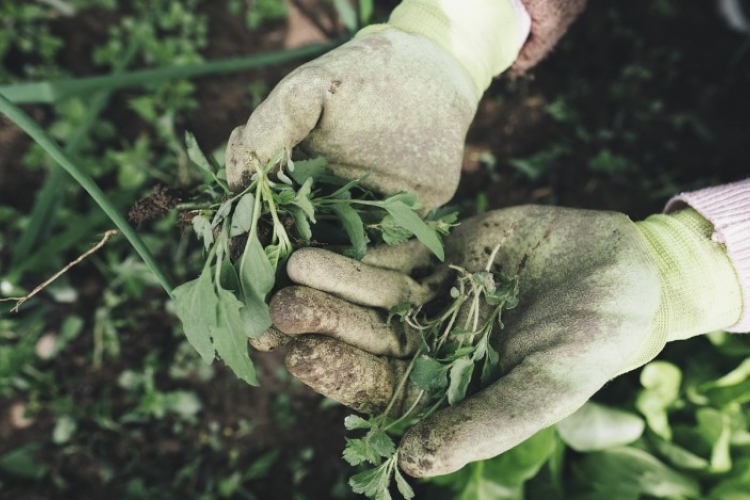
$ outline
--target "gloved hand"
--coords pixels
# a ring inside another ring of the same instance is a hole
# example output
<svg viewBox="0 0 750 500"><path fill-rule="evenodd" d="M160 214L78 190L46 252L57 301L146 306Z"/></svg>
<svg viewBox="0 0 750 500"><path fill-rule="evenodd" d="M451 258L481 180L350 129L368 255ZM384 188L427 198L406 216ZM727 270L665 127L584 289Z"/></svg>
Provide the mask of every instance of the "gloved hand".
<svg viewBox="0 0 750 500"><path fill-rule="evenodd" d="M468 0L464 2L442 2L438 0L405 0L393 13L388 24L371 26L359 32L354 40L299 68L284 78L250 117L246 126L235 129L230 137L227 153L227 175L230 188L239 189L245 186L252 172L282 151L288 156L297 145L305 157L324 155L335 175L350 179L371 173L364 184L387 195L404 190L416 193L427 209L441 206L453 196L459 180L465 136L480 97L494 76L511 65L528 32L528 15L516 0Z"/></svg>
<svg viewBox="0 0 750 500"><path fill-rule="evenodd" d="M636 225L623 214L536 206L524 206L486 213L461 223L446 241L446 263L420 282L407 275L429 264L429 255L414 244L371 252L366 262L359 262L319 249L303 249L292 255L287 266L289 276L301 286L281 290L271 301L271 314L277 329L296 337L287 355L287 366L294 375L320 393L362 412L382 412L419 341L419 335L398 323L391 327L385 324L383 310L406 301L419 306L435 297L451 280L445 266L453 262L472 273L485 268L489 254L513 224L518 224L498 251L494 264L506 274L519 276L519 305L503 314L504 329L494 331L491 341L500 354L501 376L493 384L455 406L444 408L408 430L399 446L399 465L411 476L422 477L451 473L469 462L496 456L575 411L609 380L652 359L667 342L728 326L739 320L743 303L737 276L721 245L710 240L712 225L691 209L652 217ZM394 408L403 412L417 391L412 387Z"/></svg>

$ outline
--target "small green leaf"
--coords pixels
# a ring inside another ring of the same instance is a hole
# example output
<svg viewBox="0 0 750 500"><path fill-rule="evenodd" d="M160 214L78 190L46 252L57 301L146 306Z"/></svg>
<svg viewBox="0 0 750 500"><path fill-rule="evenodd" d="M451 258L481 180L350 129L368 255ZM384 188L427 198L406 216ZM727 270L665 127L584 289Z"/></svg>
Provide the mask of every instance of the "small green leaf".
<svg viewBox="0 0 750 500"><path fill-rule="evenodd" d="M297 192L292 203L298 206L305 214L312 223L316 223L315 216L315 210L310 199L310 195L313 179L309 177Z"/></svg>
<svg viewBox="0 0 750 500"><path fill-rule="evenodd" d="M240 283L243 291L246 297L253 294L264 300L267 294L272 290L275 283L275 274L274 269L268 257L256 235L250 235L248 239L240 261L239 272Z"/></svg>
<svg viewBox="0 0 750 500"><path fill-rule="evenodd" d="M232 200L227 200L221 204L215 213L211 223L211 226L214 228L221 223L224 219L228 217L231 211L232 207Z"/></svg>
<svg viewBox="0 0 750 500"><path fill-rule="evenodd" d="M404 498L406 500L412 500L415 496L415 492L400 472L398 468L394 468L394 475L396 483L398 490Z"/></svg>
<svg viewBox="0 0 750 500"><path fill-rule="evenodd" d="M383 241L389 245L397 245L406 242L413 234L412 232L398 224L391 215L386 215L380 223L380 227L382 234Z"/></svg>
<svg viewBox="0 0 750 500"><path fill-rule="evenodd" d="M344 423L346 430L366 429L370 429L372 426L372 422L361 417L354 415L350 415L345 418Z"/></svg>
<svg viewBox="0 0 750 500"><path fill-rule="evenodd" d="M214 173L217 169L216 166L212 160L206 157L199 147L193 134L189 132L185 132L185 140L188 157L204 174L204 179L209 183L213 178Z"/></svg>
<svg viewBox="0 0 750 500"><path fill-rule="evenodd" d="M344 460L351 465L354 466L367 462L378 466L381 461L380 457L372 448L366 440L362 439L347 439L343 455Z"/></svg>
<svg viewBox="0 0 750 500"><path fill-rule="evenodd" d="M12 450L0 456L0 469L16 476L39 480L43 478L47 473L49 467L38 462L35 456L36 452L41 448L41 444L36 442L30 442Z"/></svg>
<svg viewBox="0 0 750 500"><path fill-rule="evenodd" d="M339 218L345 231L349 238L352 245L352 256L360 261L366 253L368 240L362 220L357 212L350 206L344 203L337 203L332 205L332 209Z"/></svg>
<svg viewBox="0 0 750 500"><path fill-rule="evenodd" d="M390 463L386 461L378 467L358 473L350 478L349 483L355 493L363 494L371 498L389 498L388 489L390 481L389 468Z"/></svg>
<svg viewBox="0 0 750 500"><path fill-rule="evenodd" d="M211 340L211 330L218 325L217 312L218 297L215 293L210 268L203 271L197 279L184 283L173 290L173 295L176 313L181 321L187 338L190 343L200 355L205 362L210 364L215 357L214 347Z"/></svg>
<svg viewBox="0 0 750 500"><path fill-rule="evenodd" d="M416 358L413 368L409 376L409 380L416 385L429 393L444 388L448 385L448 378L447 367L435 359L423 354Z"/></svg>
<svg viewBox="0 0 750 500"><path fill-rule="evenodd" d="M274 202L278 205L288 205L294 202L295 196L295 191L291 188L286 188L279 191L273 192L273 196Z"/></svg>
<svg viewBox="0 0 750 500"><path fill-rule="evenodd" d="M499 368L499 354L492 346L489 342L487 342L486 349L486 356L482 371L481 378L482 386L485 387L495 380L498 374Z"/></svg>
<svg viewBox="0 0 750 500"><path fill-rule="evenodd" d="M322 177L327 172L327 162L325 158L321 157L317 157L316 159L304 160L294 162L294 169L289 171L289 175L300 185L303 185L308 179L312 179L314 181Z"/></svg>
<svg viewBox="0 0 750 500"><path fill-rule="evenodd" d="M264 300L252 292L244 297L244 306L240 311L245 333L248 338L257 338L264 333L271 327L272 323L268 306Z"/></svg>
<svg viewBox="0 0 750 500"><path fill-rule="evenodd" d="M218 324L211 331L217 353L232 370L236 376L251 385L258 386L259 384L253 364L248 355L248 346L243 319L239 314L243 304L229 291L219 288L218 293L218 304L217 308Z"/></svg>
<svg viewBox="0 0 750 500"><path fill-rule="evenodd" d="M372 448L374 452L383 457L392 457L396 452L396 448L393 441L384 431L374 428L366 435L365 439Z"/></svg>
<svg viewBox="0 0 750 500"><path fill-rule="evenodd" d="M448 388L447 395L449 405L453 405L461 401L465 398L470 380L474 369L474 363L468 356L456 359L452 364L450 371L450 384Z"/></svg>
<svg viewBox="0 0 750 500"><path fill-rule="evenodd" d="M418 197L416 193L406 192L401 192L393 195L384 200L384 203L389 203L400 202L406 205L412 209L417 209L422 208L418 200Z"/></svg>
<svg viewBox="0 0 750 500"><path fill-rule="evenodd" d="M382 205L394 219L397 224L410 231L442 261L444 260L444 250L436 231L432 229L408 206L401 201L394 201Z"/></svg>
<svg viewBox="0 0 750 500"><path fill-rule="evenodd" d="M408 315L412 307L411 303L407 302L404 302L390 308L388 314L387 320L387 324L391 324L393 318L397 318L401 321L403 321L404 317Z"/></svg>
<svg viewBox="0 0 750 500"><path fill-rule="evenodd" d="M240 198L236 205L232 216L229 237L235 237L241 235L249 231L252 225L255 198L253 194L248 192Z"/></svg>
<svg viewBox="0 0 750 500"><path fill-rule="evenodd" d="M294 219L295 225L295 229L301 239L308 242L312 239L312 232L310 223L307 217L303 211L299 207L293 206L288 208Z"/></svg>
<svg viewBox="0 0 750 500"><path fill-rule="evenodd" d="M636 415L626 411L614 408L610 408L593 402L587 402L578 410L568 417L557 423L557 430L564 442L576 451L583 452L596 451L632 443L642 435L645 425L642 419Z"/></svg>
<svg viewBox="0 0 750 500"><path fill-rule="evenodd" d="M267 245L264 249L267 259L274 271L278 269L278 265L281 258L281 250L279 245Z"/></svg>
<svg viewBox="0 0 750 500"><path fill-rule="evenodd" d="M636 400L635 406L646 418L649 428L667 440L671 440L672 432L668 422L667 409L678 399L682 376L680 369L671 363L660 361L655 361L646 365L641 372L641 383L644 387Z"/></svg>
<svg viewBox="0 0 750 500"><path fill-rule="evenodd" d="M593 487L594 491L604 492L608 494L607 498L618 498L627 493L633 494L632 498L641 498L649 495L658 498L704 498L697 480L671 469L646 451L630 447L620 447L583 455L583 459L575 464L575 473L587 478L587 483Z"/></svg>
<svg viewBox="0 0 750 500"><path fill-rule="evenodd" d="M210 221L201 215L196 215L191 222L194 230L198 236L204 243L204 247L207 252L210 248L214 241L213 230Z"/></svg>

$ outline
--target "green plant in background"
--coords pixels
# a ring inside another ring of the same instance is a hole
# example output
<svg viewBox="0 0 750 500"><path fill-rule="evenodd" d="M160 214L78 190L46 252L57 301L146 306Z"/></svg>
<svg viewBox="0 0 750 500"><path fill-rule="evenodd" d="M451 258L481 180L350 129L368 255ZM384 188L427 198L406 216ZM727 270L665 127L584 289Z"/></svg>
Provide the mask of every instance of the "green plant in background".
<svg viewBox="0 0 750 500"><path fill-rule="evenodd" d="M287 7L285 2L281 0L229 0L227 6L230 13L237 16L244 12L245 22L247 28L252 31L257 29L262 25L270 21L277 21L285 18L287 13Z"/></svg>

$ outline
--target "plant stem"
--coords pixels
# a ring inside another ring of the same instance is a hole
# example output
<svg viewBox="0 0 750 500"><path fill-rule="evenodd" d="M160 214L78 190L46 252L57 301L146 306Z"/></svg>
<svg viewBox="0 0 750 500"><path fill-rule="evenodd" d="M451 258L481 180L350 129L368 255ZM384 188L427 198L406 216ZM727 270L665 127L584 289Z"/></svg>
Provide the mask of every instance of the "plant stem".
<svg viewBox="0 0 750 500"><path fill-rule="evenodd" d="M46 81L4 86L0 87L0 93L6 96L9 101L20 104L27 103L50 104L71 96L88 94L101 90L114 90L179 79L193 78L201 76L240 72L318 55L328 51L344 42L347 38L340 38L327 43L306 46L295 49L237 58L231 58L214 61L136 71L127 73L56 81Z"/></svg>
<svg viewBox="0 0 750 500"><path fill-rule="evenodd" d="M98 186L83 170L79 168L50 136L30 117L1 94L0 95L0 111L30 136L86 190L128 240L154 274L166 292L171 296L172 286L155 261L152 255L138 235Z"/></svg>

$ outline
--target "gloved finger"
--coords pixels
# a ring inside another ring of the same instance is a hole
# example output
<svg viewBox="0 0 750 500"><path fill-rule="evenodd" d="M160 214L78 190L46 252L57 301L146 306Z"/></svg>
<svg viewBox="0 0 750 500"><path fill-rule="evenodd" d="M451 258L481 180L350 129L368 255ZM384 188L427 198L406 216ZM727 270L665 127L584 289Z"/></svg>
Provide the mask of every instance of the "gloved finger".
<svg viewBox="0 0 750 500"><path fill-rule="evenodd" d="M287 274L295 283L331 293L348 301L369 307L387 309L405 302L415 305L422 305L435 298L440 289L441 284L450 273L444 272L432 279L420 284L406 274L394 270L378 268L350 258L317 248L305 248L294 252L287 262Z"/></svg>
<svg viewBox="0 0 750 500"><path fill-rule="evenodd" d="M615 376L617 367L622 360L615 349L605 350L599 344L597 352L576 346L569 345L530 355L506 375L490 386L455 406L443 409L409 429L401 441L399 451L399 464L406 473L414 477L427 477L451 473L471 462L491 458L517 445L537 432L566 417L582 406L606 381Z"/></svg>
<svg viewBox="0 0 750 500"><path fill-rule="evenodd" d="M280 331L275 326L271 326L268 330L256 338L250 338L248 339L251 346L255 349L262 352L267 352L275 350L287 344L292 339Z"/></svg>
<svg viewBox="0 0 750 500"><path fill-rule="evenodd" d="M287 335L296 336L307 334L322 334L341 341L375 355L387 355L397 357L407 357L415 352L420 342L420 336L418 332L399 323L387 324L383 314L372 309L361 307L324 292L306 287L294 286L282 289L273 296L270 305L271 316L275 326Z"/></svg>
<svg viewBox="0 0 750 500"><path fill-rule="evenodd" d="M246 186L253 172L262 167L272 158L282 151L288 159L292 149L307 136L319 120L327 90L327 78L319 67L302 66L291 73L278 84L266 99L254 110L245 127L237 127L230 136L226 156L227 181L231 189L239 190Z"/></svg>
<svg viewBox="0 0 750 500"><path fill-rule="evenodd" d="M432 263L433 259L433 253L423 244L418 240L414 239L398 245L390 245L384 244L369 248L362 262L374 267L393 270L406 274L410 274L416 269L429 267Z"/></svg>
<svg viewBox="0 0 750 500"><path fill-rule="evenodd" d="M292 342L286 358L286 365L290 373L317 392L362 413L381 414L388 406L394 391L401 381L409 362L388 357L375 356L347 344L323 336L301 336ZM391 407L389 415L395 417L402 415L417 398L425 399L419 396L421 392L416 386L408 385Z"/></svg>

